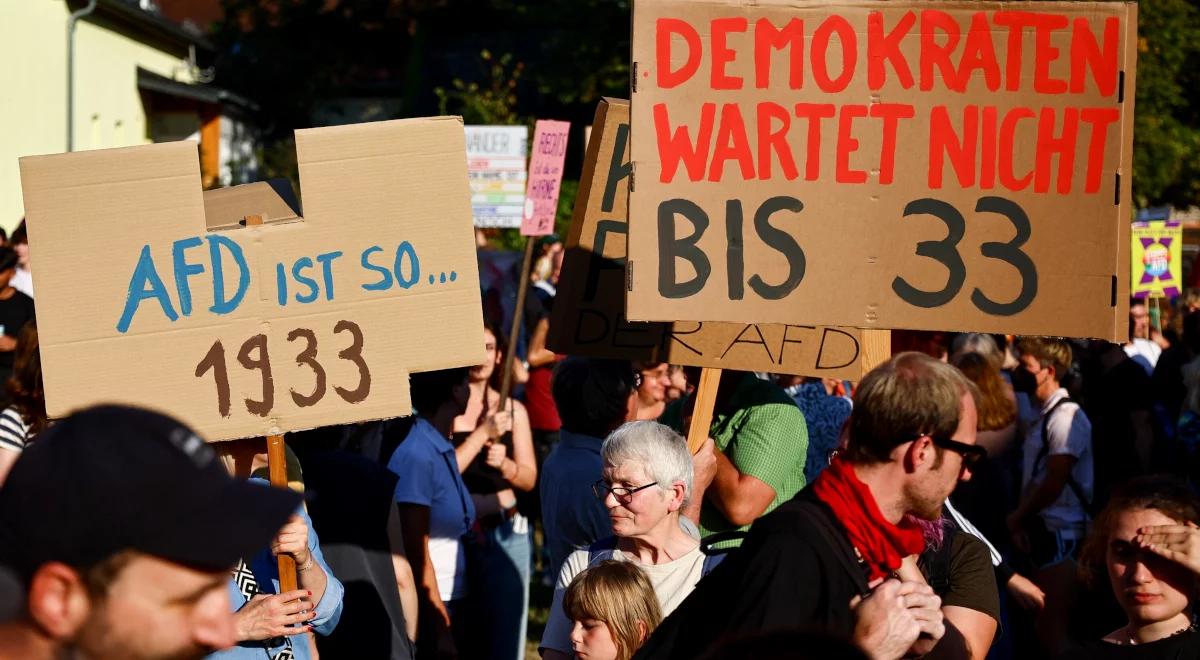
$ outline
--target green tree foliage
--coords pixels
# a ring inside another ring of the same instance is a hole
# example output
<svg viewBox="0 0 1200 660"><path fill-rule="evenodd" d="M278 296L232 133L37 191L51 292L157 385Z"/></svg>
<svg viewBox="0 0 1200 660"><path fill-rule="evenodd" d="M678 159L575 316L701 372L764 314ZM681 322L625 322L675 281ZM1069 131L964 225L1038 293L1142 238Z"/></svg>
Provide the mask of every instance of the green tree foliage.
<svg viewBox="0 0 1200 660"><path fill-rule="evenodd" d="M1139 30L1135 110L1133 191L1135 204L1142 207L1169 204L1182 207L1200 203L1200 11L1195 0L1148 0L1139 4Z"/></svg>

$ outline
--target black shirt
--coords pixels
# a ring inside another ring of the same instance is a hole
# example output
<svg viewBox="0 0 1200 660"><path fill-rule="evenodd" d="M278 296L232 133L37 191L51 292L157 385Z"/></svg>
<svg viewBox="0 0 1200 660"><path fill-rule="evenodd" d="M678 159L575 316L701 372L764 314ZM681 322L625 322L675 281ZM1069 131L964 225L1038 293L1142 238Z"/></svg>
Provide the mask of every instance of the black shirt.
<svg viewBox="0 0 1200 660"><path fill-rule="evenodd" d="M1060 656L1060 660L1200 660L1200 632L1194 630L1162 639L1151 643L1132 645L1120 645L1100 640L1086 643Z"/></svg>
<svg viewBox="0 0 1200 660"><path fill-rule="evenodd" d="M868 593L866 572L831 510L807 489L754 523L745 542L699 583L695 591L659 627L634 658L696 658L723 640L778 629L815 630L843 638L851 636L855 622L849 603L856 596Z"/></svg>
<svg viewBox="0 0 1200 660"><path fill-rule="evenodd" d="M35 318L35 308L33 299L21 292L14 289L11 297L0 301L0 326L3 330L3 334L9 337L17 338L25 324ZM15 351L0 352L0 366L6 373L11 373L14 361Z"/></svg>
<svg viewBox="0 0 1200 660"><path fill-rule="evenodd" d="M405 618L401 608L387 531L387 521L394 504L393 496L397 477L387 469L363 457L346 452L308 449L302 438L291 443L303 469L308 512L319 535L322 552L332 571L344 585L343 614L330 636L316 636L318 650L323 658L377 658L385 660L412 660L414 653L405 630Z"/></svg>

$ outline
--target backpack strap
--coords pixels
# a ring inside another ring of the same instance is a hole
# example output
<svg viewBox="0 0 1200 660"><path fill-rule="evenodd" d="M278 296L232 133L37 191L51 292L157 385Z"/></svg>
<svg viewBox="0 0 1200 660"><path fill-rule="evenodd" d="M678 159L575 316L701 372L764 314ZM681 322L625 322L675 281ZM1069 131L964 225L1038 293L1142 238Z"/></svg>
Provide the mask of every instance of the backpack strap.
<svg viewBox="0 0 1200 660"><path fill-rule="evenodd" d="M1049 448L1048 427L1051 416L1060 406L1066 403L1076 403L1069 397L1062 397L1043 415L1041 424L1042 444L1035 458L1033 466L1033 473L1037 472L1039 464L1048 457ZM1093 503L1086 498L1081 487L1074 478L1072 474L1068 474L1067 484L1081 503L1085 513L1088 517L1094 519L1096 513L1093 509Z"/></svg>
<svg viewBox="0 0 1200 660"><path fill-rule="evenodd" d="M925 555L925 576L930 587L940 596L944 596L950 587L951 581L950 576L951 572L952 546L955 535L962 533L955 527L945 526L944 533L941 546L936 550L928 551Z"/></svg>

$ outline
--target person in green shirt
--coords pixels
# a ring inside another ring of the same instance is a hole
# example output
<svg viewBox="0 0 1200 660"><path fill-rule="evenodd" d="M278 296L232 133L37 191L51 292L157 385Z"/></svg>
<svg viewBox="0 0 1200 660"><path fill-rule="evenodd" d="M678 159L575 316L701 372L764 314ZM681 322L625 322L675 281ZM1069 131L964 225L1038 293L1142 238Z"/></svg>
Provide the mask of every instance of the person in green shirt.
<svg viewBox="0 0 1200 660"><path fill-rule="evenodd" d="M698 523L702 538L715 533L747 530L753 521L790 499L806 485L804 473L808 442L807 428L804 416L796 404L782 389L747 372L724 370L718 390L710 433L717 449L715 473L703 496ZM694 394L669 405L659 421L685 434L694 402ZM689 382L699 382L694 378L689 374Z"/></svg>

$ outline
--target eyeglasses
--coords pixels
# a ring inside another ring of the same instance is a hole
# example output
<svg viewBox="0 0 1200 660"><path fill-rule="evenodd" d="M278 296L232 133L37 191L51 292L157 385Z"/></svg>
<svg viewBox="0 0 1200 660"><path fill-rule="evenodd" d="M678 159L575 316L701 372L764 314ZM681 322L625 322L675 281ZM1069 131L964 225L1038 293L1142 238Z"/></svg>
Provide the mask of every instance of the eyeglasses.
<svg viewBox="0 0 1200 660"><path fill-rule="evenodd" d="M914 441L922 437L929 437L934 445L958 453L962 458L965 469L973 469L983 459L987 457L987 450L982 446L964 443L953 439L922 433L907 438L904 442Z"/></svg>
<svg viewBox="0 0 1200 660"><path fill-rule="evenodd" d="M597 480L592 486L593 493L597 499L604 500L610 492L620 504L627 504L631 502L634 494L649 487L658 485L658 482L652 482L635 488L619 487L610 487L602 480Z"/></svg>

